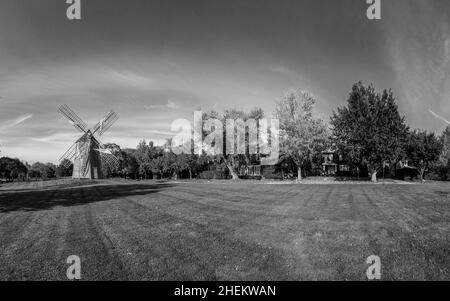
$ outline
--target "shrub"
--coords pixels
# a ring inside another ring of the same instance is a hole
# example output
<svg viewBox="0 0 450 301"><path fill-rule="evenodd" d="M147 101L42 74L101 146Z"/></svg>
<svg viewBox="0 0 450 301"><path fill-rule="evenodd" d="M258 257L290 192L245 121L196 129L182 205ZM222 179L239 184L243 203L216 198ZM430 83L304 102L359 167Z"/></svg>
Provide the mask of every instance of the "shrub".
<svg viewBox="0 0 450 301"><path fill-rule="evenodd" d="M450 179L450 170L448 166L441 165L436 167L432 170L432 171L426 174L425 179L429 180L444 181L449 181Z"/></svg>
<svg viewBox="0 0 450 301"><path fill-rule="evenodd" d="M262 170L262 176L266 179L282 180L283 177L282 176L280 171L279 173L275 167L276 166L270 166L266 167L263 167Z"/></svg>
<svg viewBox="0 0 450 301"><path fill-rule="evenodd" d="M229 177L224 171L212 170L208 170L200 173L198 176L199 179L205 179L209 180L214 179L228 179Z"/></svg>

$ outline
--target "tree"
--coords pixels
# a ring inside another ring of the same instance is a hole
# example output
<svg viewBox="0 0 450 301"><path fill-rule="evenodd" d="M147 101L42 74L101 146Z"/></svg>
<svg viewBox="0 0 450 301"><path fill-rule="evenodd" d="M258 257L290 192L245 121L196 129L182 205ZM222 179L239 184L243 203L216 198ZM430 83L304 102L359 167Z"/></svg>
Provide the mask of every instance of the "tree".
<svg viewBox="0 0 450 301"><path fill-rule="evenodd" d="M426 131L415 130L415 131L409 133L409 137L406 151L408 159L411 160L413 165L419 168L420 177L423 182L424 179L424 173L432 167L440 158L443 149L443 145L439 138L433 133L429 133Z"/></svg>
<svg viewBox="0 0 450 301"><path fill-rule="evenodd" d="M226 149L226 143L223 143L223 147L222 154L211 156L209 159L216 164L216 167L226 166L233 180L238 180L238 171L241 166L248 165L253 155L250 154L249 144L250 138L248 131L246 131L244 139L245 147L245 153L239 154L230 154L230 151ZM250 120L254 120L256 121L264 118L264 111L260 108L255 108L248 113L241 110L233 109L225 110L223 114L221 115L215 111L211 111L203 114L203 121L210 119L217 119L221 121L223 128L223 136L227 137L227 131L226 120L234 120L235 122L239 120L245 123ZM237 130L234 135L234 140L239 144ZM257 121L253 130L258 130L259 123ZM208 135L208 131L203 131L203 138ZM236 128L238 126L237 122L236 124Z"/></svg>
<svg viewBox="0 0 450 301"><path fill-rule="evenodd" d="M367 166L373 182L377 180L377 172L383 167L385 163L394 163L403 157L408 130L404 117L400 116L395 99L391 90L385 90L381 93L376 93L373 85L366 87L360 82L353 86L347 102L347 106L338 108L337 112L333 112L331 118L332 131L335 138L336 143L343 153L347 153L356 161L363 165Z"/></svg>
<svg viewBox="0 0 450 301"><path fill-rule="evenodd" d="M44 180L47 180L56 176L56 167L55 165L51 163L46 163L46 164L39 162L37 162L32 165L30 170L29 172L29 176L35 178L40 178Z"/></svg>
<svg viewBox="0 0 450 301"><path fill-rule="evenodd" d="M67 159L64 159L56 169L56 176L59 177L67 177L72 176L73 170L73 165L71 161Z"/></svg>
<svg viewBox="0 0 450 301"><path fill-rule="evenodd" d="M170 163L166 154L163 152L162 154L152 160L152 170L157 174L159 174L159 178L161 179L163 178L165 174L169 172L171 168L170 165Z"/></svg>
<svg viewBox="0 0 450 301"><path fill-rule="evenodd" d="M41 174L40 174L39 170L35 169L34 170L31 166L28 170L27 174L29 179L33 179L37 180L35 179L41 178Z"/></svg>
<svg viewBox="0 0 450 301"><path fill-rule="evenodd" d="M56 177L56 172L57 166L55 164L51 163L47 163L45 164L46 168L46 175L47 179L54 178Z"/></svg>
<svg viewBox="0 0 450 301"><path fill-rule="evenodd" d="M136 159L135 154L135 150L129 149L123 149L125 150L121 150L121 157L123 158L121 162L120 170L123 176L128 177L132 177L130 178L136 179L139 172L139 165Z"/></svg>
<svg viewBox="0 0 450 301"><path fill-rule="evenodd" d="M189 179L191 179L193 178L193 174L198 172L201 168L199 157L198 155L191 155L183 154L179 156L181 161L182 161L181 165L184 166L189 173Z"/></svg>
<svg viewBox="0 0 450 301"><path fill-rule="evenodd" d="M2 157L1 159L0 157L0 173L1 177L9 179L25 179L28 170L26 166L18 159L14 159L6 157Z"/></svg>
<svg viewBox="0 0 450 301"><path fill-rule="evenodd" d="M137 163L139 166L139 173L140 177L144 177L146 179L150 177L152 175L151 166L150 148L147 144L145 140L141 140L138 145L135 152L135 156Z"/></svg>
<svg viewBox="0 0 450 301"><path fill-rule="evenodd" d="M236 154L234 155L230 154L226 154L227 150L226 149L226 145L224 145L224 149L223 162L226 166L233 180L238 180L238 170L241 165L245 163L245 159L247 156L247 154ZM224 126L224 135L226 138L226 120L229 119L236 120L240 119L244 121L244 122L251 118L243 111L233 109L231 110L226 110L222 117L222 122ZM244 141L248 146L248 136L246 133ZM237 134L235 134L235 142L237 138ZM248 151L246 147L246 152ZM218 158L220 163L220 158Z"/></svg>
<svg viewBox="0 0 450 301"><path fill-rule="evenodd" d="M448 126L444 131L441 136L441 142L443 146L442 152L441 155L440 160L443 166L445 166L448 168L450 168L450 126Z"/></svg>
<svg viewBox="0 0 450 301"><path fill-rule="evenodd" d="M282 99L277 102L276 107L276 117L278 118L280 126L280 150L283 157L291 158L297 167L299 181L302 177L302 167L305 163L310 162L314 154L323 150L326 146L328 135L328 128L324 121L314 115L313 110L316 101L314 97L307 92L296 90L289 90Z"/></svg>

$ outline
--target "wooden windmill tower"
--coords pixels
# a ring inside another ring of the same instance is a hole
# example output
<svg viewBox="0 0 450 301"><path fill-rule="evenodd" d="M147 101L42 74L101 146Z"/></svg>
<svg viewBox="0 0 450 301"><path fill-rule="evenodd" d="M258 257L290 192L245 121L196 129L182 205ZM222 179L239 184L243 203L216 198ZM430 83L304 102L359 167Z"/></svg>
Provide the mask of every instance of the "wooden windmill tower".
<svg viewBox="0 0 450 301"><path fill-rule="evenodd" d="M87 124L66 105L62 105L58 110L58 112L65 116L72 125L83 134L64 154L59 160L61 164L70 164L69 162L73 163L73 178L78 179L99 179L103 178L102 169L103 162L113 169L118 165L118 160L100 141L98 137L95 137L96 133L100 137L117 121L118 117L114 111L110 111L105 117L96 124L92 131L88 129Z"/></svg>

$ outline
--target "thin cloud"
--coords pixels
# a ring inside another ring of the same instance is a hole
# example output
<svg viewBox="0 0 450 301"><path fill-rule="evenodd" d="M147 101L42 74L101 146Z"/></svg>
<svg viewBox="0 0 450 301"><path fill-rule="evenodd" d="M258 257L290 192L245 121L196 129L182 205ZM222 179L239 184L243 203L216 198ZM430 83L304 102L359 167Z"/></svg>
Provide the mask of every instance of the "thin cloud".
<svg viewBox="0 0 450 301"><path fill-rule="evenodd" d="M32 141L50 143L66 143L70 142L74 140L74 134L72 133L56 133L47 136L41 137L35 137L31 138Z"/></svg>
<svg viewBox="0 0 450 301"><path fill-rule="evenodd" d="M8 120L0 124L0 128L3 129L11 128L16 126L22 123L31 118L32 118L33 115L31 114L27 115L23 115L11 120Z"/></svg>
<svg viewBox="0 0 450 301"><path fill-rule="evenodd" d="M293 71L281 65L272 65L274 66L270 66L269 69L271 72L285 74L290 74L294 73Z"/></svg>
<svg viewBox="0 0 450 301"><path fill-rule="evenodd" d="M450 124L450 121L447 120L443 117L437 114L431 110L428 111L437 118L441 120L442 121L443 121L448 124Z"/></svg>
<svg viewBox="0 0 450 301"><path fill-rule="evenodd" d="M169 131L153 130L148 130L150 131L145 131L151 134L161 135L172 136L176 134L177 133Z"/></svg>
<svg viewBox="0 0 450 301"><path fill-rule="evenodd" d="M407 117L414 127L435 127L430 123L421 117L429 105L433 107L444 116L450 112L446 103L450 95L450 90L447 84L450 78L449 70L450 66L450 41L448 35L450 28L450 23L445 12L438 7L434 1L392 1L390 10L386 10L388 21L379 23L386 35L386 49L390 65L396 77L397 86L396 90L403 94L400 98L400 108L404 110ZM433 116L447 123L446 119L430 110ZM400 14L403 18L394 18Z"/></svg>
<svg viewBox="0 0 450 301"><path fill-rule="evenodd" d="M166 104L158 105L145 105L144 107L147 109L166 109L164 108L175 110L179 108L179 105L173 101L174 100L169 99Z"/></svg>
<svg viewBox="0 0 450 301"><path fill-rule="evenodd" d="M302 75L298 72L282 65L272 65L267 68L273 73L276 73L287 77L292 78L298 81L303 81L305 80Z"/></svg>

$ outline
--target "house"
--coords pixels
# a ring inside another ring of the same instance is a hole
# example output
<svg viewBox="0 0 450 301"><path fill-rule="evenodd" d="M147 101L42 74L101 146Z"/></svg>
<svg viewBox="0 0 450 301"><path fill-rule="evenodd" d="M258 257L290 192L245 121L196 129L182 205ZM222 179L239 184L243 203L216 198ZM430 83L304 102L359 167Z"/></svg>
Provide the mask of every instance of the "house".
<svg viewBox="0 0 450 301"><path fill-rule="evenodd" d="M403 159L398 162L395 166L395 177L404 180L409 177L412 181L412 179L419 174L418 169L419 168L410 165L408 160L407 159Z"/></svg>
<svg viewBox="0 0 450 301"><path fill-rule="evenodd" d="M338 164L334 162L336 152L332 149L328 149L328 150L322 152L323 163L322 164L322 168L324 175L331 176L335 176L338 172Z"/></svg>
<svg viewBox="0 0 450 301"><path fill-rule="evenodd" d="M261 165L247 165L249 166L244 166L240 168L239 172L239 176L242 177L260 177L261 175Z"/></svg>
<svg viewBox="0 0 450 301"><path fill-rule="evenodd" d="M350 171L350 166L344 162L342 155L339 155L335 149L331 148L327 150L322 152L323 163L322 164L322 170L325 176L339 176L346 175L351 172Z"/></svg>

